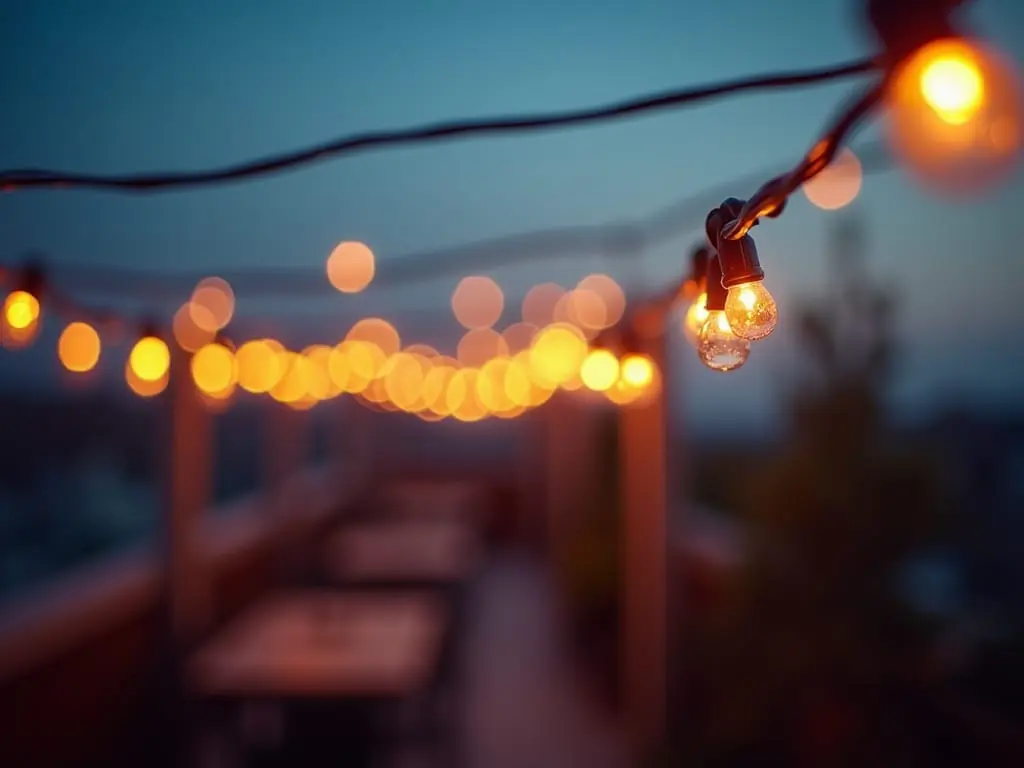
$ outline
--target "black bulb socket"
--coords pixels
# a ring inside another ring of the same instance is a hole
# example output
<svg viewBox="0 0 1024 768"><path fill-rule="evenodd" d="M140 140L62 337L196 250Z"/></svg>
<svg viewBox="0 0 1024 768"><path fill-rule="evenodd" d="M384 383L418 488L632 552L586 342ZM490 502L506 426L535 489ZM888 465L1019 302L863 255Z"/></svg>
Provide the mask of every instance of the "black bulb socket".
<svg viewBox="0 0 1024 768"><path fill-rule="evenodd" d="M719 256L716 252L709 260L707 267L707 296L705 308L709 311L724 310L728 294L728 288L723 285L723 275Z"/></svg>

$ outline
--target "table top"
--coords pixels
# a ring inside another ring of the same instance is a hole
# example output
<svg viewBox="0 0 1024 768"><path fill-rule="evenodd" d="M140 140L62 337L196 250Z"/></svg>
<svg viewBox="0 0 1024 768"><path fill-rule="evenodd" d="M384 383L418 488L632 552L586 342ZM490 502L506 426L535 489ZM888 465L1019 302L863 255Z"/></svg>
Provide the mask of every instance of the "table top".
<svg viewBox="0 0 1024 768"><path fill-rule="evenodd" d="M469 527L456 523L409 521L388 521L346 525L328 540L324 556L324 565L329 576L345 581L366 582L427 582L440 583L461 581L469 576L477 563L479 548L476 536Z"/></svg>
<svg viewBox="0 0 1024 768"><path fill-rule="evenodd" d="M417 593L339 592L310 590L275 595L244 613L196 654L189 666L189 683L199 695L259 695L285 698L306 697L398 697L423 690L429 683L438 661L447 614L443 601L434 595Z"/></svg>

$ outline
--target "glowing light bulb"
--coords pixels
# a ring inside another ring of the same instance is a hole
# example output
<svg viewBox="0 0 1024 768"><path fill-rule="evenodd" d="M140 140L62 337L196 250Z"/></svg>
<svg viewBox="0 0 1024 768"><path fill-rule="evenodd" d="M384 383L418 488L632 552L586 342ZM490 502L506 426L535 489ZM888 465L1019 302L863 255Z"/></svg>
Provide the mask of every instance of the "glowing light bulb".
<svg viewBox="0 0 1024 768"><path fill-rule="evenodd" d="M707 296L707 292L701 292L691 304L686 313L683 323L683 330L686 337L691 345L696 346L699 341L700 332L708 316L708 312L706 308Z"/></svg>
<svg viewBox="0 0 1024 768"><path fill-rule="evenodd" d="M750 354L751 341L735 335L724 310L711 310L700 334L697 350L701 360L705 365L713 370L724 372L735 370L745 363Z"/></svg>
<svg viewBox="0 0 1024 768"><path fill-rule="evenodd" d="M40 305L38 299L29 292L21 290L16 290L8 295L4 303L4 315L9 326L16 330L26 330L36 322L40 313Z"/></svg>
<svg viewBox="0 0 1024 768"><path fill-rule="evenodd" d="M778 308L774 299L761 281L740 284L729 289L724 312L733 333L741 338L753 341L763 339L773 332L778 322Z"/></svg>
<svg viewBox="0 0 1024 768"><path fill-rule="evenodd" d="M166 343L161 339L154 336L145 336L139 340L131 350L128 363L131 371L142 382L152 383L161 380L168 371L170 364L170 354Z"/></svg>
<svg viewBox="0 0 1024 768"><path fill-rule="evenodd" d="M925 45L899 67L892 80L887 97L889 106L888 125L891 142L901 158L915 175L931 185L952 192L967 192L996 181L1009 173L1022 148L1022 121L1024 117L1024 98L1014 67L997 54L977 44L961 39L947 38Z"/></svg>

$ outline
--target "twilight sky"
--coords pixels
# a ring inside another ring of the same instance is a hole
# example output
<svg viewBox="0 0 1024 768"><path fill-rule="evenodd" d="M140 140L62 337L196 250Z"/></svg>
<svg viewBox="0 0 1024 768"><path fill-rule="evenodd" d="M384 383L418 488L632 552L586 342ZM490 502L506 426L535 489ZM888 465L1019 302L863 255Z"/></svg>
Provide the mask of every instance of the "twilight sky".
<svg viewBox="0 0 1024 768"><path fill-rule="evenodd" d="M585 106L661 89L761 72L828 64L867 54L874 44L855 18L859 3L848 0L735 0L728 4L651 0L177 0L173 2L0 0L0 166L115 172L199 168L297 147L346 133L450 118ZM596 225L639 217L725 181L791 162L803 152L854 83L826 87L729 99L691 109L580 130L444 144L361 155L242 185L147 196L63 191L27 191L0 197L0 263L14 260L27 249L42 249L59 276L61 265L108 265L209 271L270 266L319 269L336 241L361 238L382 261L484 238L563 225ZM852 209L869 227L870 265L900 288L903 355L897 402L924 408L955 396L983 405L1019 403L1023 385L1024 265L1020 236L1012 229L1024 204L1024 173L970 204L942 202L897 171L869 177ZM800 196L780 220L767 222L754 234L784 317L778 334L757 347L745 369L727 377L703 371L690 350L679 347L679 399L701 427L719 420L762 426L771 422L790 351L785 325L787 300L823 289L827 278L827 232L840 214L819 211ZM459 275L412 288L371 290L357 298L339 296L300 305L239 298L240 317L275 315L274 328L301 322L329 342L345 334L338 315L437 311L437 323L454 332L447 301ZM599 256L488 269L515 300L533 283L553 280L567 284L600 268L636 291L675 276L700 232L696 230L628 265ZM1017 0L976 0L966 18L1020 65L1024 60L1024 5ZM0 354L0 379L57 383L52 347L18 355ZM418 328L398 326L411 341Z"/></svg>

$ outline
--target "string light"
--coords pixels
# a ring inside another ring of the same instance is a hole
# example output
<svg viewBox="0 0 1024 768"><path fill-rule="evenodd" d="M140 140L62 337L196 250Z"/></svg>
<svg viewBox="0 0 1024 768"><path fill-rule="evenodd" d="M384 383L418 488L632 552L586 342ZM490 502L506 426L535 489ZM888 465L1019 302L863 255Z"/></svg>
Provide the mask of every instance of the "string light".
<svg viewBox="0 0 1024 768"><path fill-rule="evenodd" d="M789 199L800 187L822 208L843 206L860 190L861 166L840 200L815 200L814 183L840 157L856 157L843 146L861 122L881 106L888 107L890 141L912 173L939 186L967 189L1003 173L1021 151L1022 97L1014 72L998 55L957 35L948 17L956 0L917 0L909 5L868 0L868 16L883 45L881 57L818 71L755 78L641 98L615 105L558 114L467 121L349 137L314 148L212 171L126 176L97 176L33 170L0 173L0 188L8 191L32 187L84 187L131 191L148 191L235 181L281 171L321 159L374 148L493 133L529 131L610 120L746 90L801 85L880 70L883 75L852 98L794 168L770 179L747 199L727 198L705 218L708 242L682 282L629 317L637 333L659 332L657 320L672 301L689 302L682 327L703 362L715 371L734 371L747 361L752 343L771 335L779 321L778 307L768 290L751 231L763 218L781 216ZM222 404L238 386L248 392L264 394L302 410L347 392L380 409L420 414L429 421L450 416L467 423L492 416L511 418L546 401L557 390L591 389L622 405L657 390L659 372L653 359L630 351L622 359L591 341L624 318L625 301L617 284L594 274L568 292L550 283L525 297L522 322L500 334L492 328L502 313L504 297L489 278L466 278L455 291L451 307L468 332L455 361L427 349L403 348L395 327L378 317L361 320L338 346L314 345L297 354L265 339L246 343L235 353L231 344L211 339L231 322L235 305L234 291L224 278L204 278L175 317L172 330L179 346L194 353L190 369L198 390ZM125 371L130 387L149 397L167 386L171 352L156 330L148 330L131 349ZM363 290L375 276L373 253L362 243L344 242L333 251L326 266L329 282L342 293ZM30 338L39 326L41 291L18 286L3 301L5 341ZM89 371L99 359L99 335L93 325L76 320L67 326L58 343L58 356L70 371ZM607 253L636 252L649 237L636 225L600 229L598 237ZM75 304L54 291L51 298L59 314L76 312ZM485 352L470 354L468 338L485 337L490 345ZM670 230L661 221L653 221L651 241ZM406 274L426 274L403 265Z"/></svg>
<svg viewBox="0 0 1024 768"><path fill-rule="evenodd" d="M134 345L129 355L128 365L134 376L141 381L150 383L157 382L167 375L170 365L170 352L167 344L152 331L146 331Z"/></svg>
<svg viewBox="0 0 1024 768"><path fill-rule="evenodd" d="M79 320L68 324L60 335L58 342L58 357L60 361L67 370L74 373L85 373L94 369L98 363L102 346L98 332L90 325Z"/></svg>

